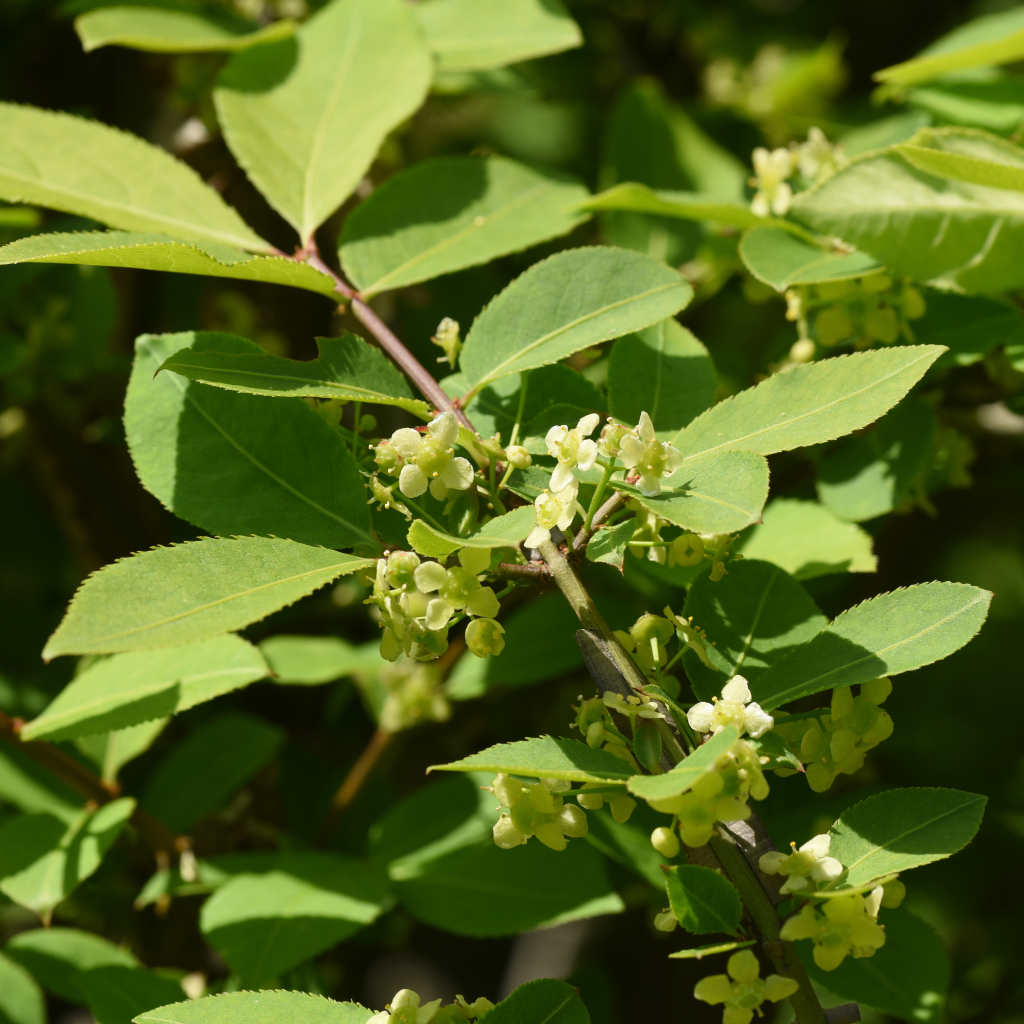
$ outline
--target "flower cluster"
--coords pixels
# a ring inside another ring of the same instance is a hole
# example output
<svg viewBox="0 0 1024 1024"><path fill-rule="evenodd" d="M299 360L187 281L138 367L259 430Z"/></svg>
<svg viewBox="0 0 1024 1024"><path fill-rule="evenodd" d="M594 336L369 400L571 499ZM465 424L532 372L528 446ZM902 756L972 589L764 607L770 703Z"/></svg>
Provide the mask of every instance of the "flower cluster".
<svg viewBox="0 0 1024 1024"><path fill-rule="evenodd" d="M627 739L615 725L609 709L624 699L610 690L603 695L586 699L579 697L580 702L576 707L575 725L591 748L600 748L629 763L634 764ZM630 702L629 711L635 710L635 706ZM649 707L647 711L655 714Z"/></svg>
<svg viewBox="0 0 1024 1024"><path fill-rule="evenodd" d="M781 894L804 892L828 885L837 880L843 873L843 866L836 858L829 856L830 838L829 834L818 834L797 849L795 843L791 844L792 853L786 854L776 851L765 853L759 860L759 868L763 873L771 875L778 874L784 877L785 881L779 890Z"/></svg>
<svg viewBox="0 0 1024 1024"><path fill-rule="evenodd" d="M844 161L841 151L829 141L820 128L814 126L809 130L806 142L772 150L760 147L753 150L752 159L754 175L749 182L757 190L751 202L751 209L757 216L766 217L770 214L782 217L789 209L794 194L789 179L798 171L804 185L816 184L830 177Z"/></svg>
<svg viewBox="0 0 1024 1024"><path fill-rule="evenodd" d="M659 672L668 660L667 644L674 637L676 630L674 624L667 619L647 612L639 618L630 628L628 632L617 630L614 635L619 642L631 655L639 667L648 675Z"/></svg>
<svg viewBox="0 0 1024 1024"><path fill-rule="evenodd" d="M806 764L806 776L810 788L816 792L826 791L839 774L852 774L863 766L866 753L893 733L893 719L879 707L892 691L892 683L883 677L860 685L858 696L854 696L850 687L838 687L833 692L829 712L817 718L780 723L779 731Z"/></svg>
<svg viewBox="0 0 1024 1024"><path fill-rule="evenodd" d="M811 903L805 904L800 911L785 922L780 932L781 938L787 941L810 939L814 943L813 958L818 967L824 970L834 970L848 957L861 958L872 956L885 942L884 928L876 922L883 895L883 886L877 886L867 894L847 893L826 899L820 908Z"/></svg>
<svg viewBox="0 0 1024 1024"><path fill-rule="evenodd" d="M652 799L648 801L655 810L673 815L682 841L689 847L698 847L707 843L713 835L715 824L720 821L745 820L752 813L748 803L748 799L763 800L768 794L769 788L763 773L760 758L752 745L744 740L737 740L729 750L718 758L684 793L665 799Z"/></svg>
<svg viewBox="0 0 1024 1024"><path fill-rule="evenodd" d="M458 424L453 413L444 411L430 422L423 433L409 426L398 429L386 440L380 442L375 448L375 460L381 471L398 477L398 486L404 496L415 499L429 490L434 499L443 500L452 491L464 491L472 486L474 475L472 464L466 458L454 456L454 447L458 434Z"/></svg>
<svg viewBox="0 0 1024 1024"><path fill-rule="evenodd" d="M499 803L508 810L501 814L493 829L493 838L496 845L503 849L510 849L526 843L532 835L546 846L557 851L565 850L569 838L579 838L587 834L588 826L585 813L580 807L564 802L564 795L571 790L571 782L548 778L531 783L501 772L493 781L492 790Z"/></svg>
<svg viewBox="0 0 1024 1024"><path fill-rule="evenodd" d="M504 644L502 627L494 618L500 606L494 591L482 584L480 574L489 564L489 551L465 548L458 553L458 565L447 568L436 561L422 561L414 552L396 551L378 560L373 589L369 602L379 608L382 630L381 655L391 662L403 654L422 661L433 660L446 650L448 629L455 614L460 611L474 618L466 630L466 643L471 651L481 657L500 654Z"/></svg>
<svg viewBox="0 0 1024 1024"><path fill-rule="evenodd" d="M721 699L713 698L713 703L697 702L687 713L688 724L697 733L717 733L730 724L736 726L741 736L747 734L754 738L758 738L774 726L774 718L762 710L758 703L753 701L748 682L744 676L736 675L727 681L721 692Z"/></svg>
<svg viewBox="0 0 1024 1024"><path fill-rule="evenodd" d="M765 1001L778 1002L794 994L798 988L798 984L794 979L776 974L767 975L763 980L760 976L760 967L756 957L750 950L742 950L729 957L725 974L711 975L698 982L694 990L694 997L709 1004L724 1004L723 1024L748 1024Z"/></svg>
<svg viewBox="0 0 1024 1024"><path fill-rule="evenodd" d="M410 989L402 989L393 997L386 1010L376 1013L367 1020L366 1024L464 1024L482 1017L494 1008L494 1004L482 996L470 1004L462 995L457 995L454 1002L444 1006L441 999L436 999L424 1004L418 994Z"/></svg>
<svg viewBox="0 0 1024 1024"><path fill-rule="evenodd" d="M650 416L645 411L640 414L639 422L634 431L623 436L620 442L619 457L623 464L637 479L638 487L642 494L650 496L660 493L662 480L676 470L682 461L682 455L671 443L658 441Z"/></svg>

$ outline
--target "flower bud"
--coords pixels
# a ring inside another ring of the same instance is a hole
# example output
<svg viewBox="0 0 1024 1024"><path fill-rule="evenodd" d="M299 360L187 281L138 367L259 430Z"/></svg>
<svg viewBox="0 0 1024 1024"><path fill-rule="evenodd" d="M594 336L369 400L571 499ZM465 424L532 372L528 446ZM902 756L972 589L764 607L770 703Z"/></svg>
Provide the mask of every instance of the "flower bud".
<svg viewBox="0 0 1024 1024"><path fill-rule="evenodd" d="M675 833L669 828L662 826L654 829L651 834L650 841L655 850L665 858L672 859L678 855L680 848L680 843Z"/></svg>
<svg viewBox="0 0 1024 1024"><path fill-rule="evenodd" d="M510 445L505 451L505 456L509 465L516 469L523 470L529 467L532 463L532 456L526 448L520 445Z"/></svg>
<svg viewBox="0 0 1024 1024"><path fill-rule="evenodd" d="M671 565L686 567L695 565L702 561L705 555L703 540L697 534L688 533L676 538L671 544L669 556Z"/></svg>
<svg viewBox="0 0 1024 1024"><path fill-rule="evenodd" d="M473 620L466 629L465 639L467 646L472 653L479 657L499 656L505 647L504 629L499 622L492 618L479 618Z"/></svg>

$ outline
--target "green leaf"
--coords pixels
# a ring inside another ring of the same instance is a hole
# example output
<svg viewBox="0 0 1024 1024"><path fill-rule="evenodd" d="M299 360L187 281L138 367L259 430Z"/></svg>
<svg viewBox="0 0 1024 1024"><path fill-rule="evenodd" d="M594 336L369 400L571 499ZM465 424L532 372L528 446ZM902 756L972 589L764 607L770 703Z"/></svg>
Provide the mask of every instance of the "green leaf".
<svg viewBox="0 0 1024 1024"><path fill-rule="evenodd" d="M488 1024L559 1024L590 1024L591 1019L576 989L566 982L550 979L538 979L522 985L487 1014Z"/></svg>
<svg viewBox="0 0 1024 1024"><path fill-rule="evenodd" d="M939 177L989 188L1024 191L1024 166L998 162L963 153L946 151L908 143L896 147L895 151L917 169ZM1011 151L1010 156L1019 159L1024 157L1019 151Z"/></svg>
<svg viewBox="0 0 1024 1024"><path fill-rule="evenodd" d="M280 634L263 641L258 647L270 668L273 682L280 685L321 685L369 669L375 669L383 663L376 643L355 646L337 637L327 636L305 636Z"/></svg>
<svg viewBox="0 0 1024 1024"><path fill-rule="evenodd" d="M957 181L921 170L907 159L901 146L855 159L822 184L795 197L791 215L818 232L837 236L878 259L894 272L944 288L969 293L997 293L1018 288L1024 281L1024 273L1018 256L1024 235L1024 192ZM911 139L916 164L923 161L919 148L950 155L991 164L989 175L1014 176L1024 168L1024 150L998 137L970 129L924 129Z"/></svg>
<svg viewBox="0 0 1024 1024"><path fill-rule="evenodd" d="M817 492L823 504L832 512L844 519L857 522L875 518L909 502L918 491L922 479L931 468L938 425L934 407L922 400L910 399L894 409L867 431L845 439L825 453L818 465Z"/></svg>
<svg viewBox="0 0 1024 1024"><path fill-rule="evenodd" d="M561 252L532 266L498 294L475 320L462 350L461 367L471 385L467 400L491 382L511 374L557 361L583 348L641 329L676 313L689 302L693 290L675 270L645 255L608 247L590 247Z"/></svg>
<svg viewBox="0 0 1024 1024"><path fill-rule="evenodd" d="M830 249L776 227L756 227L746 232L740 242L739 252L745 266L754 277L780 292L796 285L805 285L854 279L884 269L877 261L861 252Z"/></svg>
<svg viewBox="0 0 1024 1024"><path fill-rule="evenodd" d="M935 346L903 346L840 356L800 366L776 374L709 409L676 435L673 442L688 461L699 456L731 450L752 451L764 455L819 443L850 433L874 421L903 398L943 350ZM673 479L688 471L685 463Z"/></svg>
<svg viewBox="0 0 1024 1024"><path fill-rule="evenodd" d="M75 746L96 765L104 783L115 783L122 767L149 749L153 743L168 723L169 718L157 718L137 725L88 736L78 737Z"/></svg>
<svg viewBox="0 0 1024 1024"><path fill-rule="evenodd" d="M37 985L25 970L7 956L0 952L0 1019L6 1024L46 1024L47 1017L43 996Z"/></svg>
<svg viewBox="0 0 1024 1024"><path fill-rule="evenodd" d="M667 190L655 190L639 183L622 183L598 193L581 204L581 208L590 211L627 211L695 221L706 221L738 228L747 228L768 224L781 227L785 222L771 218L762 218L753 213L748 205L735 201L728 201L709 194ZM801 231L798 227L790 225L789 231Z"/></svg>
<svg viewBox="0 0 1024 1024"><path fill-rule="evenodd" d="M135 1024L226 1024L230 1021L243 1021L247 1024L295 1024L300 1021L304 1024L365 1024L375 1012L352 1002L340 1003L321 996L292 991L263 991L251 992L239 991L200 998L154 1008L135 1017Z"/></svg>
<svg viewBox="0 0 1024 1024"><path fill-rule="evenodd" d="M882 913L886 933L884 946L868 958L847 958L838 968L826 972L817 967L810 955L804 955L805 967L815 982L837 996L917 1024L938 1024L945 1019L944 1008L951 972L948 954L944 943L931 927L905 909ZM806 949L810 953L810 944L801 943Z"/></svg>
<svg viewBox="0 0 1024 1024"><path fill-rule="evenodd" d="M154 376L168 358L189 347L191 352L234 350L245 355L263 355L257 346L233 335L187 331L180 334L141 336L136 343L136 356L125 402L125 432L137 473L144 486L172 512L202 528L218 534L274 534L306 543L340 548L371 540L364 484L347 441L300 398L270 400L189 382L173 373Z"/></svg>
<svg viewBox="0 0 1024 1024"><path fill-rule="evenodd" d="M905 86L932 79L953 71L1011 63L1024 59L1024 14L1018 6L1009 10L975 19L947 34L931 45L916 58L879 70L873 77L892 86Z"/></svg>
<svg viewBox="0 0 1024 1024"><path fill-rule="evenodd" d="M239 50L291 36L295 24L286 18L261 27L252 22L215 8L191 11L127 5L107 7L87 12L75 19L75 29L86 52L110 45L122 46L145 51L165 53L180 53Z"/></svg>
<svg viewBox="0 0 1024 1024"><path fill-rule="evenodd" d="M275 255L254 255L232 246L213 242L178 240L165 235L122 231L35 234L0 247L0 266L27 263L48 263L131 268L247 280L291 286L334 297L335 289L333 280L306 264Z"/></svg>
<svg viewBox="0 0 1024 1024"><path fill-rule="evenodd" d="M1020 75L995 69L976 69L947 75L930 83L910 88L904 95L905 101L919 112L930 114L932 123L955 125L981 128L1005 136L1011 136L1024 119L1024 96L1021 88L1022 80ZM902 141L897 138L886 142Z"/></svg>
<svg viewBox="0 0 1024 1024"><path fill-rule="evenodd" d="M668 868L666 875L666 889L672 913L684 930L697 934L722 933L733 934L738 929L743 910L739 894L730 881L717 871L703 866L686 864Z"/></svg>
<svg viewBox="0 0 1024 1024"><path fill-rule="evenodd" d="M141 552L107 566L88 577L76 593L60 625L48 641L43 655L47 660L62 654L132 651L191 643L245 626L293 602L333 580L374 564L371 560L277 538L253 537L245 538L206 538L170 547Z"/></svg>
<svg viewBox="0 0 1024 1024"><path fill-rule="evenodd" d="M935 364L936 368L971 365L981 360L987 352L998 346L1024 345L1024 314L1007 300L928 290L927 295L927 307L924 315L913 323L914 336L921 342L944 345L948 350Z"/></svg>
<svg viewBox="0 0 1024 1024"><path fill-rule="evenodd" d="M716 389L716 376L713 364L705 346L688 330L671 317L640 332L616 341L611 348L608 371L609 410L612 416L631 425L637 423L641 412L646 410L659 434L676 432L713 403Z"/></svg>
<svg viewBox="0 0 1024 1024"><path fill-rule="evenodd" d="M499 5L482 6L474 0L430 0L416 6L415 11L441 71L485 70L582 46L583 38L579 28L560 0L509 0Z"/></svg>
<svg viewBox="0 0 1024 1024"><path fill-rule="evenodd" d="M26 812L39 812L53 815L68 825L77 818L82 808L83 800L82 795L70 785L32 757L27 749L19 745L5 743L0 745L0 799Z"/></svg>
<svg viewBox="0 0 1024 1024"><path fill-rule="evenodd" d="M60 927L34 929L16 934L4 945L4 953L23 967L49 992L70 1003L84 1002L84 997L79 986L80 975L94 968L110 966L135 967L139 964L132 953L97 935L76 929Z"/></svg>
<svg viewBox="0 0 1024 1024"><path fill-rule="evenodd" d="M623 572L625 555L628 545L639 525L634 517L612 526L602 525L591 538L586 547L586 558L591 561L608 564Z"/></svg>
<svg viewBox="0 0 1024 1024"><path fill-rule="evenodd" d="M423 555L444 559L454 551L464 548L483 550L502 548L515 548L530 532L536 524L535 510L532 505L514 509L490 520L474 533L462 538L438 530L421 520L414 520L408 531L408 542L413 549Z"/></svg>
<svg viewBox="0 0 1024 1024"><path fill-rule="evenodd" d="M45 738L52 740L71 738L119 729L176 713L244 686L269 674L267 666L257 649L239 637L228 635L165 650L129 652L97 661L73 679L43 713L25 725L21 737L26 740Z"/></svg>
<svg viewBox="0 0 1024 1024"><path fill-rule="evenodd" d="M254 716L240 712L225 712L204 721L166 754L153 770L140 799L141 807L177 833L187 833L201 819L221 809L223 804L274 758L285 739L282 730Z"/></svg>
<svg viewBox="0 0 1024 1024"><path fill-rule="evenodd" d="M762 521L741 537L736 548L747 559L755 559L775 563L800 581L841 572L875 572L877 567L871 536L863 529L841 519L817 502L779 498L768 503L764 510Z"/></svg>
<svg viewBox="0 0 1024 1024"><path fill-rule="evenodd" d="M422 104L431 78L431 57L409 6L400 0L334 0L306 22L292 38L240 52L225 67L214 93L215 106L229 147L254 184L306 241L352 192L372 162L384 138Z"/></svg>
<svg viewBox="0 0 1024 1024"><path fill-rule="evenodd" d="M371 923L392 904L386 880L381 869L349 857L322 852L283 852L274 857L273 866L264 872L237 874L221 887L204 903L199 921L203 934L247 985L257 986L273 981L283 972L307 960Z"/></svg>
<svg viewBox="0 0 1024 1024"><path fill-rule="evenodd" d="M883 676L910 671L949 656L972 639L984 622L992 595L987 591L965 584L948 582L929 582L882 594L846 610L834 619L828 628L785 660L774 666L752 688L756 698L768 712L798 698L837 687L858 684Z"/></svg>
<svg viewBox="0 0 1024 1024"><path fill-rule="evenodd" d="M880 878L927 864L951 856L969 843L979 829L987 798L977 794L942 788L907 788L886 791L867 798L845 811L830 831L831 841L830 854L838 859L848 871L843 883L850 886L860 886Z"/></svg>
<svg viewBox="0 0 1024 1024"><path fill-rule="evenodd" d="M95 967L78 975L78 986L96 1024L129 1024L135 1015L152 1007L182 997L182 986L177 980L144 968L119 965Z"/></svg>
<svg viewBox="0 0 1024 1024"><path fill-rule="evenodd" d="M622 911L625 906L609 882L604 858L584 842L573 842L562 852L551 851L535 841L511 850L500 850L488 836L483 842L455 849L423 864L418 871L393 882L399 901L417 920L455 934L482 937L512 935L540 927Z"/></svg>
<svg viewBox="0 0 1024 1024"><path fill-rule="evenodd" d="M339 338L316 338L319 356L313 360L301 361L270 355L253 347L240 348L231 335L211 335L204 346L179 349L164 362L160 369L173 371L189 379L233 391L256 395L325 398L395 406L425 419L429 419L430 409L426 402L414 398L405 378L385 355L356 335L347 334Z"/></svg>
<svg viewBox="0 0 1024 1024"><path fill-rule="evenodd" d="M33 204L79 214L127 231L156 231L178 238L216 242L235 247L268 253L270 246L251 231L231 208L187 166L166 152L141 139L102 124L70 115L0 102L0 134L7 140L0 161L0 199Z"/></svg>
<svg viewBox="0 0 1024 1024"><path fill-rule="evenodd" d="M669 954L669 958L676 959L691 959L700 960L707 956L716 955L751 947L755 944L754 940L744 941L716 943L685 949Z"/></svg>
<svg viewBox="0 0 1024 1024"><path fill-rule="evenodd" d="M828 623L803 587L777 565L745 559L730 563L728 574L716 583L705 574L699 576L688 591L683 614L705 631L708 642L707 654L715 669L709 669L691 652L687 652L686 670L698 696L707 699L718 696L724 682L733 675L742 674L753 685L773 666L822 631Z"/></svg>
<svg viewBox="0 0 1024 1024"><path fill-rule="evenodd" d="M27 814L9 820L0 826L0 890L12 900L40 914L50 912L83 881L96 871L106 853L116 840L134 811L135 801L129 798L121 798L94 810L84 810L70 826L55 816L44 813Z"/></svg>
<svg viewBox="0 0 1024 1024"><path fill-rule="evenodd" d="M544 736L506 743L497 744L475 754L447 764L430 766L427 771L480 771L501 772L538 778L551 778L577 782L623 782L633 774L633 769L628 763L602 750L594 749L577 740Z"/></svg>
<svg viewBox="0 0 1024 1024"><path fill-rule="evenodd" d="M634 775L628 779L627 787L632 794L646 800L667 800L684 793L724 754L731 748L738 738L739 734L735 726L729 726L724 728L687 756L668 772L655 775Z"/></svg>
<svg viewBox="0 0 1024 1024"><path fill-rule="evenodd" d="M346 220L340 239L340 257L346 274L365 296L436 277L485 262L567 233L587 218L576 209L589 193L582 184L563 175L533 169L500 156L481 157L442 157L422 162L396 175L371 194ZM423 196L431 196L430 218L422 218ZM436 6L436 1L416 7L419 13ZM487 11L487 18L493 20L494 10Z"/></svg>
<svg viewBox="0 0 1024 1024"><path fill-rule="evenodd" d="M676 525L690 531L705 534L735 533L759 519L768 495L769 471L766 459L750 451L727 450L715 451L705 457L685 461L682 467L665 481L665 490L654 496L643 495L635 488L625 485L615 485L633 500Z"/></svg>

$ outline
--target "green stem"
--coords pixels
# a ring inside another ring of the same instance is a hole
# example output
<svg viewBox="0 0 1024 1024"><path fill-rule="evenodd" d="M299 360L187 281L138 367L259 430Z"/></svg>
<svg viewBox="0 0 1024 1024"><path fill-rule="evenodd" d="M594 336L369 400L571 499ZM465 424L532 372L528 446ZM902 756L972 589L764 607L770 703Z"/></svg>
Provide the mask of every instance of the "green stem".
<svg viewBox="0 0 1024 1024"><path fill-rule="evenodd" d="M585 533L589 533L596 513L607 489L611 477L615 470L615 460L611 459L605 466L602 477L595 489L588 507L583 528Z"/></svg>

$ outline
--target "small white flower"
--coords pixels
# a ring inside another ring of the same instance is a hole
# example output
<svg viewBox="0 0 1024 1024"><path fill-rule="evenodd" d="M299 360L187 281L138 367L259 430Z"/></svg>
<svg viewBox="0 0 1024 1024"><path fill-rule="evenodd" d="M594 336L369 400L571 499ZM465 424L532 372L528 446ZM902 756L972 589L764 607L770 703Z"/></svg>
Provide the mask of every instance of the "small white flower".
<svg viewBox="0 0 1024 1024"><path fill-rule="evenodd" d="M728 725L736 725L741 735L747 733L753 738L758 738L774 726L774 718L762 710L758 703L752 701L748 682L743 676L735 675L722 688L721 699L715 698L712 703L698 702L687 713L687 720L693 731L701 733L717 733Z"/></svg>
<svg viewBox="0 0 1024 1024"><path fill-rule="evenodd" d="M618 455L626 467L635 471L639 476L639 488L643 494L650 496L660 493L662 478L670 475L681 463L681 454L672 444L658 441L652 421L647 412L643 411L640 415L639 422L634 431L622 438Z"/></svg>
<svg viewBox="0 0 1024 1024"><path fill-rule="evenodd" d="M788 149L781 148L770 151L763 147L758 147L753 152L752 158L754 173L753 183L757 185L757 191L752 200L751 209L758 216L767 216L770 212L780 217L787 212L792 198L792 190L786 179L793 173L793 157Z"/></svg>
<svg viewBox="0 0 1024 1024"><path fill-rule="evenodd" d="M577 508L578 484L570 474L570 482L558 491L546 490L536 498L534 503L537 525L527 537L524 543L528 547L535 547L540 543L549 538L551 529L556 527L564 531L570 526L576 514Z"/></svg>
<svg viewBox="0 0 1024 1024"><path fill-rule="evenodd" d="M766 874L780 874L787 877L779 892L786 894L803 891L832 883L840 877L844 868L836 858L829 856L830 838L829 834L818 834L797 849L794 842L791 854L772 851L763 855L759 861L759 869Z"/></svg>
<svg viewBox="0 0 1024 1024"><path fill-rule="evenodd" d="M453 413L445 411L428 424L425 435L412 428L400 428L392 434L386 445L379 446L378 463L382 458L387 461L388 471L395 472L395 454L399 457L401 467L398 473L399 489L406 497L417 498L429 489L432 496L440 500L446 498L450 490L466 490L471 486L474 476L473 466L466 458L454 457L454 447L458 434L458 424Z"/></svg>
<svg viewBox="0 0 1024 1024"><path fill-rule="evenodd" d="M565 425L552 426L547 433L545 439L549 454L559 462L551 477L550 489L554 492L562 491L574 477L574 470L589 470L595 463L598 453L597 442L588 437L597 427L600 417L595 412L581 418L575 428L570 429Z"/></svg>

